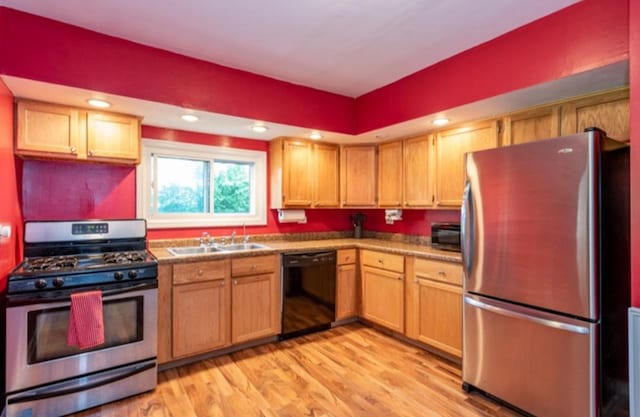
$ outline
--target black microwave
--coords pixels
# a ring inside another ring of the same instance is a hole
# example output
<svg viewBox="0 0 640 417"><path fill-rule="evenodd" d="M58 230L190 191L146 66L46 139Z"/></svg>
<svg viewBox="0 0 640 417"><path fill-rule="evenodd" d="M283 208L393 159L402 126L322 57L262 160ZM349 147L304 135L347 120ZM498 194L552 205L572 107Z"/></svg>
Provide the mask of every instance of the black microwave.
<svg viewBox="0 0 640 417"><path fill-rule="evenodd" d="M431 223L431 244L433 248L437 249L461 252L461 242L460 223Z"/></svg>

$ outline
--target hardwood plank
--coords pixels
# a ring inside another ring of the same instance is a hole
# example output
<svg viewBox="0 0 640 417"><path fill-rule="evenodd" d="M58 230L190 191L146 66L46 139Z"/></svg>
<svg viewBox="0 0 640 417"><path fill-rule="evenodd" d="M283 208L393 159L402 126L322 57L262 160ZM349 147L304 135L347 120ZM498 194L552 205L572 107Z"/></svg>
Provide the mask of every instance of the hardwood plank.
<svg viewBox="0 0 640 417"><path fill-rule="evenodd" d="M327 331L256 347L160 372L156 390L79 413L75 417L141 416L148 417L200 417L204 416L225 417L239 416L274 417L349 417L356 416L379 417L412 417L416 416L437 417L517 417L519 414L476 393L468 394L461 389L461 370L459 365L358 323L354 323Z"/></svg>

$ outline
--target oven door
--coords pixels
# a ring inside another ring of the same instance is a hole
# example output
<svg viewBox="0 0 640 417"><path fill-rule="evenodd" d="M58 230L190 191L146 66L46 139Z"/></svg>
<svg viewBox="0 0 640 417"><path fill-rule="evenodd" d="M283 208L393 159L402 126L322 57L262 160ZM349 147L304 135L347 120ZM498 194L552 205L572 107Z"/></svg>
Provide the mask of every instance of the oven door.
<svg viewBox="0 0 640 417"><path fill-rule="evenodd" d="M103 312L105 343L95 348L84 350L67 345L67 332L70 308L70 300L67 296L44 303L12 306L7 307L6 370L6 385L8 393L69 378L75 377L144 360L155 359L157 352L157 282L151 284L137 284L130 287L103 291Z"/></svg>

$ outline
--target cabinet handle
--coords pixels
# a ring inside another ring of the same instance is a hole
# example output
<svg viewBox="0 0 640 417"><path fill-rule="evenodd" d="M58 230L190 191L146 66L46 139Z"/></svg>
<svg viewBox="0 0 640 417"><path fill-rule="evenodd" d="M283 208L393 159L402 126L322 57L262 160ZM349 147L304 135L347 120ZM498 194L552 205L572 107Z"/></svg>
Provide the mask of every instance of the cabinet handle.
<svg viewBox="0 0 640 417"><path fill-rule="evenodd" d="M204 271L201 269L200 268L197 272L198 275L201 276L203 275Z"/></svg>
<svg viewBox="0 0 640 417"><path fill-rule="evenodd" d="M402 280L405 278L403 277L405 276L401 275L397 277L398 280Z"/></svg>
<svg viewBox="0 0 640 417"><path fill-rule="evenodd" d="M350 256L346 256L345 259L347 262L350 258Z"/></svg>
<svg viewBox="0 0 640 417"><path fill-rule="evenodd" d="M224 281L221 281L220 287L224 287L225 284Z"/></svg>
<svg viewBox="0 0 640 417"><path fill-rule="evenodd" d="M446 275L445 271L438 271L438 275L441 276L446 276Z"/></svg>
<svg viewBox="0 0 640 417"><path fill-rule="evenodd" d="M384 264L384 260L382 259L378 259L378 263L383 264Z"/></svg>
<svg viewBox="0 0 640 417"><path fill-rule="evenodd" d="M238 281L237 280L233 280L233 285L237 285Z"/></svg>
<svg viewBox="0 0 640 417"><path fill-rule="evenodd" d="M252 270L255 270L257 268L256 264L252 264L251 267Z"/></svg>
<svg viewBox="0 0 640 417"><path fill-rule="evenodd" d="M73 145L70 149L70 151L72 154L76 154L77 152L77 148L74 146Z"/></svg>
<svg viewBox="0 0 640 417"><path fill-rule="evenodd" d="M419 279L418 278L414 278L414 283L418 284L419 283Z"/></svg>
<svg viewBox="0 0 640 417"><path fill-rule="evenodd" d="M89 150L88 154L90 155L88 156L93 156L94 154L94 150Z"/></svg>

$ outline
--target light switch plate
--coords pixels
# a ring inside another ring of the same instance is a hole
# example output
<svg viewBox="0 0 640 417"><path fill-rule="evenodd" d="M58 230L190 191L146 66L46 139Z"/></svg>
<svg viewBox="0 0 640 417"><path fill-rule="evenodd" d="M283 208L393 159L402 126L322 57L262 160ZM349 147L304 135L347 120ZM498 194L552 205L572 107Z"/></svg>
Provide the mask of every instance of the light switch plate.
<svg viewBox="0 0 640 417"><path fill-rule="evenodd" d="M10 238L11 236L11 226L9 225L0 225L0 238Z"/></svg>

